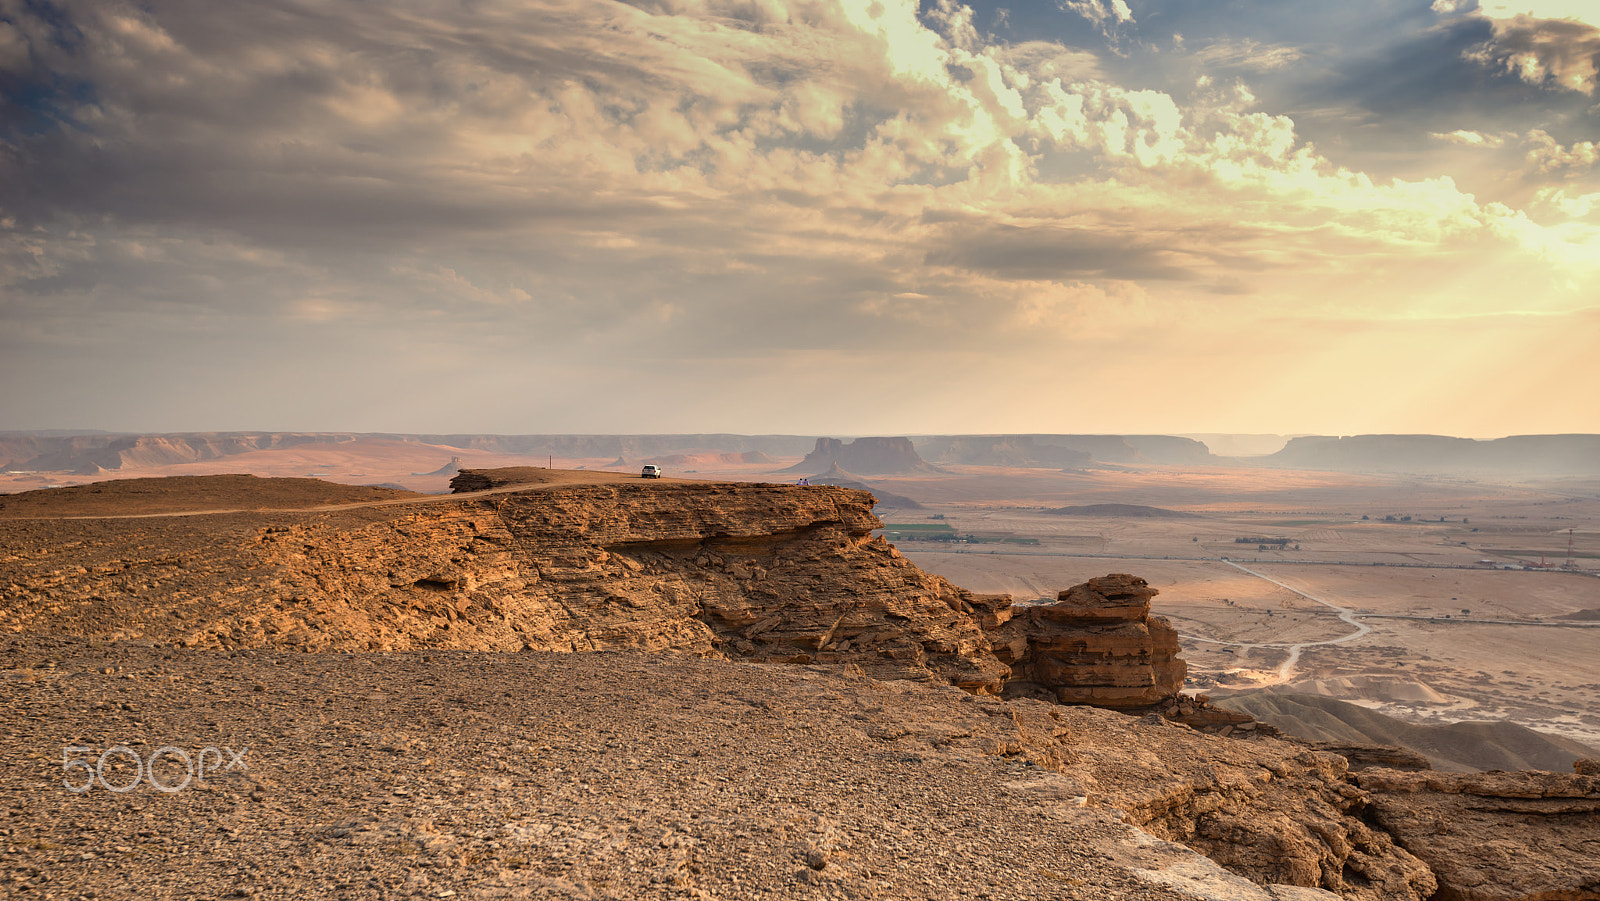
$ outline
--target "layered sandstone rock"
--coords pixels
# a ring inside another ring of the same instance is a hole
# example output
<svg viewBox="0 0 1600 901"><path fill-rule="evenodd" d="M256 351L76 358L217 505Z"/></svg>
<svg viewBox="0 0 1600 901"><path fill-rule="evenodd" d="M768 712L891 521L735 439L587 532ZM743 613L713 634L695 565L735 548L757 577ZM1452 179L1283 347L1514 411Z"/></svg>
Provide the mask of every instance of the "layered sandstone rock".
<svg viewBox="0 0 1600 901"><path fill-rule="evenodd" d="M1150 601L1157 593L1143 578L1114 573L1062 591L1056 604L1012 608L1010 617L989 631L998 657L1013 668L1007 692L1016 696L1046 692L1059 702L1125 709L1154 706L1175 697L1184 680L1187 666L1179 657L1178 635L1164 618L1150 616Z"/></svg>
<svg viewBox="0 0 1600 901"><path fill-rule="evenodd" d="M1420 773L1369 768L1354 775L1353 781L1369 794L1373 822L1391 834L1400 845L1429 865L1439 881L1439 898L1449 901L1580 901L1600 899L1600 777L1532 771L1462 774Z"/></svg>
<svg viewBox="0 0 1600 901"><path fill-rule="evenodd" d="M1284 885L1331 891L1348 901L1426 901L1433 896L1437 882L1425 864L1368 821L1369 794L1350 783L1346 759L1280 740L1238 741L1202 734L1155 714L1135 719L1092 708L1052 706L1063 763L1058 771L1088 803L1122 810L1126 821L1162 839L1179 842L1262 885ZM1032 701L1008 702L1026 708Z"/></svg>
<svg viewBox="0 0 1600 901"><path fill-rule="evenodd" d="M322 512L199 515L168 519L0 523L7 546L18 550L0 565L0 586L11 585L17 602L0 611L0 629L146 639L197 646L363 650L438 647L502 651L640 649L775 662L853 663L884 678L942 679L977 692L997 693L1008 674L974 617L977 608L1010 601L979 598L917 568L871 531L879 525L868 493L838 488L618 479L606 483L548 483L500 495ZM457 483L480 489L503 487L496 476L468 472Z"/></svg>

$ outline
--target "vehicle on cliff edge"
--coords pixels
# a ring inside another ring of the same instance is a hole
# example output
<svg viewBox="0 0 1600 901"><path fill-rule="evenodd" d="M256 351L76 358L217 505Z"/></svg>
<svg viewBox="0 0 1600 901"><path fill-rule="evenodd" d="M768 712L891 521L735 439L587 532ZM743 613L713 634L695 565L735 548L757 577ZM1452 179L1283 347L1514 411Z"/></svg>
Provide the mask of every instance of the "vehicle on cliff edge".
<svg viewBox="0 0 1600 901"><path fill-rule="evenodd" d="M662 470L658 465L648 464L643 466L641 474L641 478L662 478Z"/></svg>

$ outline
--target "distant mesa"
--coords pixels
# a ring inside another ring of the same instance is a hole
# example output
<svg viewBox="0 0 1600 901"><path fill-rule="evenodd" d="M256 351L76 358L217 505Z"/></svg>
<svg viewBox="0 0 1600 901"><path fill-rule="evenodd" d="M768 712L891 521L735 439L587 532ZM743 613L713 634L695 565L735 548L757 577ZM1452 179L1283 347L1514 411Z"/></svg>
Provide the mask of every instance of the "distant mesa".
<svg viewBox="0 0 1600 901"><path fill-rule="evenodd" d="M938 463L1045 468L1079 468L1092 464L1206 465L1218 462L1204 443L1189 438L1160 435L1108 435L1027 434L983 436L921 436L916 441L918 452Z"/></svg>
<svg viewBox="0 0 1600 901"><path fill-rule="evenodd" d="M1600 435L1556 435L1516 436L1487 441L1431 435L1367 435L1340 437L1313 436L1293 438L1280 452L1260 459L1263 464L1280 467L1358 472L1397 472L1508 473L1532 475L1600 475Z"/></svg>
<svg viewBox="0 0 1600 901"><path fill-rule="evenodd" d="M47 488L0 496L0 517L115 516L229 510L293 509L345 503L354 504L423 497L401 486L354 486L307 478L261 478L247 473L198 476L174 476L111 480L70 487Z"/></svg>
<svg viewBox="0 0 1600 901"><path fill-rule="evenodd" d="M1281 451L1291 438L1300 436L1268 433L1189 433L1182 436L1204 443L1212 454L1223 457L1257 457L1269 455Z"/></svg>
<svg viewBox="0 0 1600 901"><path fill-rule="evenodd" d="M823 456L788 471L820 473L835 459L847 470L865 474L904 474L936 472L928 463L1066 469L1147 465L1246 465L1358 472L1427 472L1548 475L1600 475L1600 435L1523 435L1485 441L1429 435L1295 436L1276 453L1241 458L1214 456L1206 444L1191 437L1164 435L1015 434L1011 435L929 435L906 438L864 438L848 444L824 438ZM0 432L0 469L95 475L211 461L241 454L363 442L402 442L518 456L616 460L619 467L655 461L671 467L758 464L803 454L817 439L803 436L708 434L668 435L529 435L249 432L141 434ZM1266 449L1268 436L1246 443L1216 436L1224 453ZM885 443L908 440L913 444L908 454ZM882 456L873 463L856 457Z"/></svg>
<svg viewBox="0 0 1600 901"><path fill-rule="evenodd" d="M1111 503L1071 506L1049 509L1041 512L1053 515L1116 518L1140 518L1199 519L1204 517L1196 514L1143 505Z"/></svg>
<svg viewBox="0 0 1600 901"><path fill-rule="evenodd" d="M909 498L871 486L852 474L847 472L834 463L826 472L808 479L811 484L826 485L869 491L874 495L880 507L907 510L924 509L923 505Z"/></svg>
<svg viewBox="0 0 1600 901"><path fill-rule="evenodd" d="M959 436L924 439L922 451L941 463L964 465L1051 468L1081 467L1094 462L1094 456L1088 451L1069 447L1042 443L1033 436Z"/></svg>
<svg viewBox="0 0 1600 901"><path fill-rule="evenodd" d="M124 470L200 462L253 451L284 448L308 444L334 443L336 436L304 433L201 433L158 435L101 435L45 436L5 433L0 435L0 457L18 461L6 467L93 475Z"/></svg>
<svg viewBox="0 0 1600 901"><path fill-rule="evenodd" d="M462 459L458 456L455 456L444 466L434 471L426 473L412 473L413 476L453 476L460 472Z"/></svg>
<svg viewBox="0 0 1600 901"><path fill-rule="evenodd" d="M836 438L818 438L814 450L800 463L782 472L825 474L834 465L849 472L878 475L899 474L937 474L943 471L925 462L919 455L910 439L903 437L866 437L856 439L847 444Z"/></svg>

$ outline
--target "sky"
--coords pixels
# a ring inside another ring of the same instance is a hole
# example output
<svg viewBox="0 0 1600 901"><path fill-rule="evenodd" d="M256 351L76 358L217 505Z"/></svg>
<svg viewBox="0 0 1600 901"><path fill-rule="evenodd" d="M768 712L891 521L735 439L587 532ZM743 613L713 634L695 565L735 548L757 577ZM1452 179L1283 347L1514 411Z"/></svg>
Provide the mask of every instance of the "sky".
<svg viewBox="0 0 1600 901"><path fill-rule="evenodd" d="M403 432L913 434L1024 432L1429 433L1481 437L1600 431L1600 4L1590 0L1072 0L1034 2L871 0L305 0L0 0L0 429L399 431Z"/></svg>

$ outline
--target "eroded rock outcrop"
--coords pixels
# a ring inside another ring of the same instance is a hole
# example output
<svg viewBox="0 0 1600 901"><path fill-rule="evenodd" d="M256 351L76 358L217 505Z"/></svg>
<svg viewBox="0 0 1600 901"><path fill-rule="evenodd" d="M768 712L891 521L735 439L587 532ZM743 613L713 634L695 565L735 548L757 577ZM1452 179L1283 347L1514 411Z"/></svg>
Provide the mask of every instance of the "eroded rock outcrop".
<svg viewBox="0 0 1600 901"><path fill-rule="evenodd" d="M1600 777L1532 771L1461 774L1421 773L1369 768L1354 775L1353 781L1369 795L1373 820L1414 856L1426 862L1438 879L1440 901L1593 901L1600 898Z"/></svg>
<svg viewBox="0 0 1600 901"><path fill-rule="evenodd" d="M1125 574L1113 574L1061 591L1055 604L999 609L989 635L998 657L1013 668L1006 692L1017 697L1044 692L1060 703L1083 704L1121 709L1147 707L1174 699L1184 681L1187 666L1179 657L1178 635L1165 618L1150 616L1150 600L1158 593L1144 579Z"/></svg>

